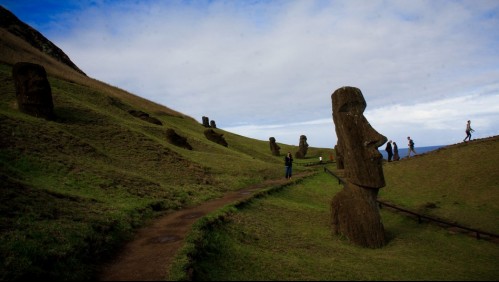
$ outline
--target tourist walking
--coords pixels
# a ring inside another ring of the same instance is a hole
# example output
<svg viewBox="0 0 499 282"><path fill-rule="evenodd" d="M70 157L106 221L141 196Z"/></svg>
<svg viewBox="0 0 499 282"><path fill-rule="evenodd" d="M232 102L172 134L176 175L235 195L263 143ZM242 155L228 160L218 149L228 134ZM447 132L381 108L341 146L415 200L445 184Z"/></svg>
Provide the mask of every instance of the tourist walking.
<svg viewBox="0 0 499 282"><path fill-rule="evenodd" d="M466 133L466 137L464 138L463 142L466 142L466 139L468 139L468 141L471 141L471 134L474 130L471 127L471 122L469 119L467 122L465 133Z"/></svg>
<svg viewBox="0 0 499 282"><path fill-rule="evenodd" d="M293 160L292 156L290 152L288 152L285 158L285 175L286 179L291 179L292 173L292 164Z"/></svg>
<svg viewBox="0 0 499 282"><path fill-rule="evenodd" d="M388 156L388 162L391 162L392 161L393 153L392 146L392 142L393 141L389 140L386 145L385 150L387 152Z"/></svg>
<svg viewBox="0 0 499 282"><path fill-rule="evenodd" d="M394 161L398 161L400 158L398 150L398 146L397 146L396 142L393 142L393 159Z"/></svg>
<svg viewBox="0 0 499 282"><path fill-rule="evenodd" d="M407 157L410 157L411 152L413 152L415 156L416 154L417 156L417 154L414 148L414 142L409 136L407 137L408 141L408 152Z"/></svg>

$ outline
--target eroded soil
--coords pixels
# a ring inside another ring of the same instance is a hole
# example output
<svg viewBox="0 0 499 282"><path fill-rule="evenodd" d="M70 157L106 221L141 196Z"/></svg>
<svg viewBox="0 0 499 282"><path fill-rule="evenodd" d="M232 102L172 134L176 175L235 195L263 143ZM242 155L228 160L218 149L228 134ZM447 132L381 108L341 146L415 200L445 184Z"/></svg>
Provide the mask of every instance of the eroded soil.
<svg viewBox="0 0 499 282"><path fill-rule="evenodd" d="M99 280L104 281L160 281L165 280L168 275L169 268L176 253L183 245L185 239L195 221L199 218L228 204L251 197L252 194L260 190L292 181L309 175L311 173L301 173L293 176L294 180L280 179L270 180L236 191L228 193L222 198L214 199L195 207L183 209L170 214L165 215L157 219L149 225L138 230L134 237L134 239L127 243L113 261L103 267Z"/></svg>

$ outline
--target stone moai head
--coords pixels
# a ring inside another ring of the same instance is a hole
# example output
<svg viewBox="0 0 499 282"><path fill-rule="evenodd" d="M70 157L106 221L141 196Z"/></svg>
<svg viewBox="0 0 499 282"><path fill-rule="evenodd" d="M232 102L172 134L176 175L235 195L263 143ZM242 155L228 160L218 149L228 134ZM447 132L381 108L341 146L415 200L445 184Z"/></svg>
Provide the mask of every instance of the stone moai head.
<svg viewBox="0 0 499 282"><path fill-rule="evenodd" d="M280 147L277 145L276 140L274 137L270 137L269 139L270 149L271 150L273 155L278 156L280 156Z"/></svg>
<svg viewBox="0 0 499 282"><path fill-rule="evenodd" d="M332 100L332 113L338 140L337 144L343 158L345 174L349 181L356 185L371 188L380 188L385 186L385 181L382 166L382 156L377 149L386 142L387 138L379 133L372 127L363 114L367 104L360 89L353 87L341 87L335 91L331 96Z"/></svg>
<svg viewBox="0 0 499 282"><path fill-rule="evenodd" d="M17 102L19 110L24 113L34 116L53 120L54 116L53 108L54 108L52 97L51 87L47 78L47 74L45 68L42 66L37 64L26 62L18 62L13 67L12 73L15 85Z"/></svg>
<svg viewBox="0 0 499 282"><path fill-rule="evenodd" d="M202 123L204 127L210 127L209 120L209 118L205 116L203 116L202 119Z"/></svg>
<svg viewBox="0 0 499 282"><path fill-rule="evenodd" d="M299 158L303 158L306 156L308 149L309 146L307 142L307 138L305 135L301 135L300 138L299 143L299 147L298 152L295 153L295 157Z"/></svg>

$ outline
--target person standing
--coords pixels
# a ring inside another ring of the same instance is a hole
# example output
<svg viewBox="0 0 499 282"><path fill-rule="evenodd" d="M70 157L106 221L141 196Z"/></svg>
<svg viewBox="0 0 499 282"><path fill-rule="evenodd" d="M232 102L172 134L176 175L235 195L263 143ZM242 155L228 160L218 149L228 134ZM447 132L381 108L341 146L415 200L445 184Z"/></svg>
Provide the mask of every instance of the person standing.
<svg viewBox="0 0 499 282"><path fill-rule="evenodd" d="M392 161L393 153L392 146L392 142L393 141L389 140L386 145L385 150L387 152L388 156L388 162L391 162Z"/></svg>
<svg viewBox="0 0 499 282"><path fill-rule="evenodd" d="M409 136L407 137L408 141L408 152L407 157L410 157L411 152L413 152L415 156L416 154L417 156L417 154L414 148L414 142Z"/></svg>
<svg viewBox="0 0 499 282"><path fill-rule="evenodd" d="M292 173L292 164L293 160L292 156L290 152L288 152L285 158L285 175L286 179L291 179Z"/></svg>
<svg viewBox="0 0 499 282"><path fill-rule="evenodd" d="M400 158L398 151L398 147L396 143L397 142L393 142L393 159L394 161L398 161Z"/></svg>
<svg viewBox="0 0 499 282"><path fill-rule="evenodd" d="M471 128L471 122L469 119L467 122L465 133L466 133L466 137L464 138L463 142L466 142L466 139L468 139L468 141L471 141L471 132L475 131Z"/></svg>

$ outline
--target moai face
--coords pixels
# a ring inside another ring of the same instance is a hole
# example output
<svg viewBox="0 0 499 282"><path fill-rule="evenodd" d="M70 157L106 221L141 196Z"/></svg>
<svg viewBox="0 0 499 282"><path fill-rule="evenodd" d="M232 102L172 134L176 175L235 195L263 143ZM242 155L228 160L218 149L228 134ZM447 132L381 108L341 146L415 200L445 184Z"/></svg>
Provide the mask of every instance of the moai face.
<svg viewBox="0 0 499 282"><path fill-rule="evenodd" d="M366 102L359 88L351 87L343 87L336 90L332 95L333 118L339 146L343 157L345 172L350 182L359 186L371 188L380 188L385 186L385 182L382 167L382 156L377 148L384 144L388 139L379 133L372 127L363 114L366 107Z"/></svg>

